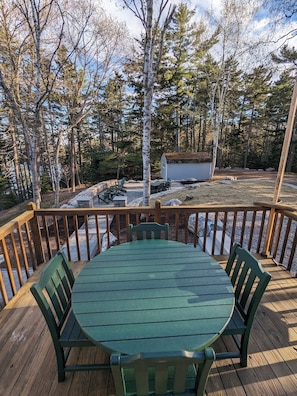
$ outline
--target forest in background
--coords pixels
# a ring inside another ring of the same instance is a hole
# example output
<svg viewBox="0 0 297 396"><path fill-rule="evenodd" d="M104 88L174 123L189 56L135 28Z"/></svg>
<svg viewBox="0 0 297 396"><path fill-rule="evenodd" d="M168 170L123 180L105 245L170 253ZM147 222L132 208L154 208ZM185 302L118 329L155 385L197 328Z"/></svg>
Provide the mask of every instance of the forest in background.
<svg viewBox="0 0 297 396"><path fill-rule="evenodd" d="M135 40L124 24L115 20L93 0L38 0L0 0L0 82L1 102L0 145L1 151L0 186L0 209L25 200L49 191L56 191L56 206L59 201L59 188L69 187L74 191L77 185L117 178L142 178L143 90L143 50L145 36ZM288 40L271 52L266 49L271 44L250 31L251 21L259 10L260 3L225 0L219 17L211 12L201 17L184 2L178 5L165 35L160 66L155 78L150 149L152 174L158 174L162 152L213 152L213 146L217 146L215 167L268 168L277 168L281 151L296 73L297 52ZM276 17L275 24L282 13L288 21L297 17L293 2L284 3L274 0L270 6ZM294 130L286 171L297 172L296 135ZM274 24L274 34L277 29L279 25Z"/></svg>

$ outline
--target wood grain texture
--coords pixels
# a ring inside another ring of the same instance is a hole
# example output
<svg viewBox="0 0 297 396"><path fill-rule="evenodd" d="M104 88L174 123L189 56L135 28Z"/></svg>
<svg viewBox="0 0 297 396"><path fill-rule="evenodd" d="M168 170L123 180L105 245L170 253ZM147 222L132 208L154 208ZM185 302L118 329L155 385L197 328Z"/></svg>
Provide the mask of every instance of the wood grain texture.
<svg viewBox="0 0 297 396"><path fill-rule="evenodd" d="M248 395L291 396L297 394L297 280L281 267L275 265L272 260L262 258L261 262L265 270L272 274L272 279L266 291L256 316L250 339L249 359L247 368L242 368L237 359L214 362L206 389L208 396L244 396ZM50 337L41 314L29 290L30 284L34 281L33 277L17 294L0 314L0 394L4 396L39 396L43 394L49 396L115 396L111 373L103 372L85 372L67 373L65 383L57 383L55 356ZM98 349L91 348L71 357L75 359L90 360L91 355L95 361L101 361L103 352ZM223 351L226 347L221 338L214 343L215 351ZM75 263L74 272L78 273L85 263ZM224 257L220 257L220 262L224 267ZM104 359L109 359L107 353ZM39 270L34 276L38 277Z"/></svg>

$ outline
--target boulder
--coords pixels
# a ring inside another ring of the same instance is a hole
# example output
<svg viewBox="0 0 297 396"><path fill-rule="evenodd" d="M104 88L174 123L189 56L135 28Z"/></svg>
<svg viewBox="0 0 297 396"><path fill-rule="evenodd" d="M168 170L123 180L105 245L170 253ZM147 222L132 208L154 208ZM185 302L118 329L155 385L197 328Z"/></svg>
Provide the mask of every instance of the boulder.
<svg viewBox="0 0 297 396"><path fill-rule="evenodd" d="M106 251L108 248L108 234L107 232L103 234L101 244L101 251ZM110 245L113 245L117 240L117 239L111 232L109 233Z"/></svg>
<svg viewBox="0 0 297 396"><path fill-rule="evenodd" d="M182 203L183 202L178 199L174 198L164 203L164 206L178 206L182 204Z"/></svg>
<svg viewBox="0 0 297 396"><path fill-rule="evenodd" d="M237 180L237 177L235 176L226 176L226 178L224 179L229 180Z"/></svg>
<svg viewBox="0 0 297 396"><path fill-rule="evenodd" d="M211 215L209 216L206 225L205 222L205 218L206 220L205 214L199 214L198 217L198 224L197 233L198 237L203 237L204 235L205 225L206 227L206 236L210 236L211 231L215 230L214 229L215 221L215 217ZM189 216L188 223L188 230L193 233L194 233L195 229L196 218L196 214L192 214ZM223 229L223 225L222 221L218 220L217 223L217 230L221 230Z"/></svg>

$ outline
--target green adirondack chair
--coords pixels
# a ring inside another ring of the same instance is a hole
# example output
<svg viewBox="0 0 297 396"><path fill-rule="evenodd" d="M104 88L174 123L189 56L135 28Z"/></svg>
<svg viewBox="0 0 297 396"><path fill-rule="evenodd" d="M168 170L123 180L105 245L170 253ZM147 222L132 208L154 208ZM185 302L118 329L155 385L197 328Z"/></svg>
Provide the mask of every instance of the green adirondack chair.
<svg viewBox="0 0 297 396"><path fill-rule="evenodd" d="M190 352L186 351L161 353L145 353L129 356L112 353L110 361L116 392L116 396L137 396L160 395L170 394L203 396L211 367L215 358L215 354L213 348L207 348L203 351L199 352Z"/></svg>
<svg viewBox="0 0 297 396"><path fill-rule="evenodd" d="M41 273L40 280L31 286L30 290L35 298L48 326L54 346L56 355L58 374L58 381L61 382L65 380L65 371L78 371L106 369L110 369L109 364L86 364L66 365L72 347L86 347L95 346L93 342L85 336L74 316L71 306L71 297L72 287L74 283L74 276L66 258L61 251L56 256L51 259Z"/></svg>
<svg viewBox="0 0 297 396"><path fill-rule="evenodd" d="M217 360L229 358L240 358L241 367L247 367L248 346L250 334L255 315L265 290L271 278L270 274L264 271L261 265L258 261L250 252L243 248L236 242L232 248L227 262L226 271L230 278L235 292L235 308L231 320L221 336L232 336L236 347L234 351L218 353L216 355Z"/></svg>
<svg viewBox="0 0 297 396"><path fill-rule="evenodd" d="M164 238L162 239L167 239L168 241L169 235L169 225L170 224L166 223L163 225L160 224L155 222L142 222L137 225L133 226L132 224L129 224L129 240L132 241L133 239L133 235L135 235L137 240L150 239L161 239L163 232Z"/></svg>

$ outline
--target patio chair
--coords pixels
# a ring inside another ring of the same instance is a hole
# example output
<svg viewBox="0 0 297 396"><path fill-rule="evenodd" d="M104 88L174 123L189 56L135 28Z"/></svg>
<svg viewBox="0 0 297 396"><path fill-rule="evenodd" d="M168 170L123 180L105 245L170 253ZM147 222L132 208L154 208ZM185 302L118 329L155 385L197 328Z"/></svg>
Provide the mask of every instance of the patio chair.
<svg viewBox="0 0 297 396"><path fill-rule="evenodd" d="M115 353L111 355L110 363L115 385L116 396L124 396L131 395L140 396L152 394L157 395L161 395L170 394L203 396L211 367L215 358L215 354L213 348L206 348L205 351L195 352L182 351L173 353L143 353L135 355L122 355Z"/></svg>
<svg viewBox="0 0 297 396"><path fill-rule="evenodd" d="M169 236L169 225L170 224L166 223L163 225L160 224L155 222L143 222L134 226L131 224L129 224L129 240L132 241L133 239L133 235L136 235L136 239L138 240L149 239L161 239L162 233L164 234L164 239L168 240Z"/></svg>
<svg viewBox="0 0 297 396"><path fill-rule="evenodd" d="M250 334L256 311L259 305L265 290L271 278L270 274L264 271L261 265L255 257L248 251L240 246L240 244L235 243L232 248L226 266L226 271L230 278L235 292L235 308L231 320L222 335L227 336L231 335L236 346L236 350L216 354L217 360L229 358L240 358L241 367L247 367L248 346Z"/></svg>
<svg viewBox="0 0 297 396"><path fill-rule="evenodd" d="M56 256L51 259L41 273L40 280L31 286L30 290L35 298L48 326L54 346L56 355L58 374L58 381L61 382L65 380L65 372L70 371L83 371L96 370L110 368L109 364L84 364L66 365L70 352L72 347L85 347L96 346L93 342L85 336L76 320L71 307L71 294L74 281L74 276L65 256L61 251Z"/></svg>
<svg viewBox="0 0 297 396"><path fill-rule="evenodd" d="M115 183L115 185L116 189L120 192L126 193L127 191L124 187L124 185L126 181L126 180L127 179L123 178L119 180Z"/></svg>

